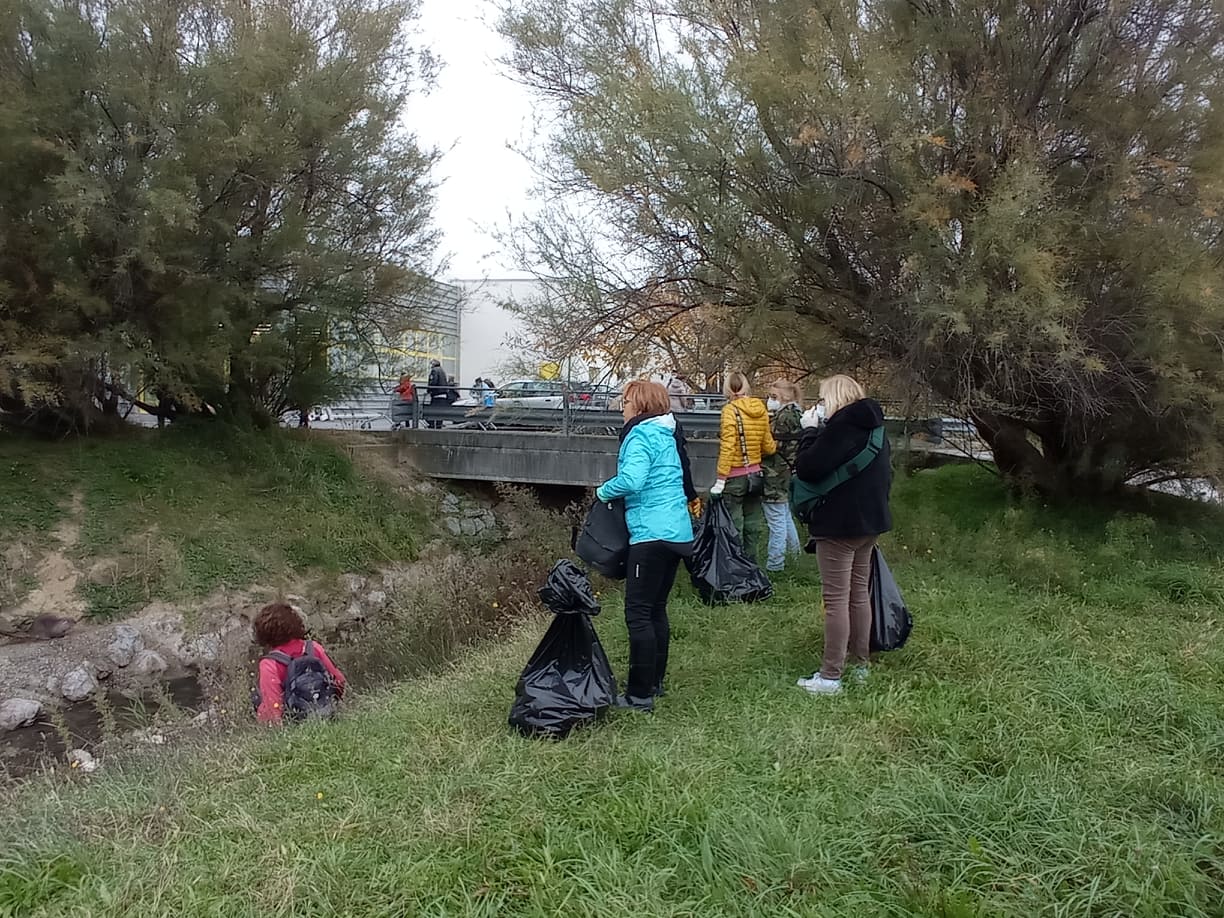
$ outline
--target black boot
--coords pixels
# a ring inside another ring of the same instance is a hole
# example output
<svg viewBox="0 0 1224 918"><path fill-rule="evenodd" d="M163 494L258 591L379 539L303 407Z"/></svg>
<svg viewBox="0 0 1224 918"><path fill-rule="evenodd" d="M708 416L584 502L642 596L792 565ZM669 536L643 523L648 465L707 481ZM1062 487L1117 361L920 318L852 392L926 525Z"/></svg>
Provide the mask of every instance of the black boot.
<svg viewBox="0 0 1224 918"><path fill-rule="evenodd" d="M615 703L615 707L646 713L653 712L654 702L653 697L642 698L625 694L617 696Z"/></svg>

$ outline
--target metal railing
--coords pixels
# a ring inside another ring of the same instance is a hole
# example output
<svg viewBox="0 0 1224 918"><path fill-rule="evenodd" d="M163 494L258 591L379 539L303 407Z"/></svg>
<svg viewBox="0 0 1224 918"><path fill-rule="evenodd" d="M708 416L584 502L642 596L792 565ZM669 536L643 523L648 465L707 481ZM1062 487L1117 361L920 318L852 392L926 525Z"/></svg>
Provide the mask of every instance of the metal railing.
<svg viewBox="0 0 1224 918"><path fill-rule="evenodd" d="M559 385L555 390L538 390L530 395L509 397L479 388L453 387L460 399L430 399L427 382L416 382L416 399L404 403L394 391L394 383L377 383L341 404L314 409L311 414L312 423L353 429L449 427L476 430L534 431L541 433L614 436L624 424L622 412L608 408L611 396L584 387ZM938 444L946 439L955 443L978 440L972 425L947 414L924 417L905 417L900 404L885 403L886 427L891 436L905 439L918 436ZM687 436L697 438L718 437L721 409L726 400L721 394L695 393L682 397L689 407L675 413ZM550 400L548 405L538 404L541 400Z"/></svg>
<svg viewBox="0 0 1224 918"><path fill-rule="evenodd" d="M418 400L412 407L412 416L402 425L408 427L454 428L493 431L529 431L565 435L596 435L615 436L625 423L621 412L586 408L565 412L552 408L486 406L435 405L423 404ZM716 410L677 412L676 417L687 437L695 439L718 438L720 430L721 412ZM941 418L917 419L886 418L885 425L890 436L899 437L921 433L934 443L943 439Z"/></svg>

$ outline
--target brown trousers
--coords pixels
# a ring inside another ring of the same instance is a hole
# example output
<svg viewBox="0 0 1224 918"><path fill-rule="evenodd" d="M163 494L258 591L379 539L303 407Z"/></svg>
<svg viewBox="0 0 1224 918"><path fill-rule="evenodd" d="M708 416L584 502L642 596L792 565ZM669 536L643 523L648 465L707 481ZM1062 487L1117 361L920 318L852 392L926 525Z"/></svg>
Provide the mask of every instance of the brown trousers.
<svg viewBox="0 0 1224 918"><path fill-rule="evenodd" d="M822 539L817 541L817 557L821 575L825 617L825 637L821 675L827 679L841 679L848 655L853 663L866 663L869 657L872 613L869 592L872 550L878 540L873 536L856 539Z"/></svg>

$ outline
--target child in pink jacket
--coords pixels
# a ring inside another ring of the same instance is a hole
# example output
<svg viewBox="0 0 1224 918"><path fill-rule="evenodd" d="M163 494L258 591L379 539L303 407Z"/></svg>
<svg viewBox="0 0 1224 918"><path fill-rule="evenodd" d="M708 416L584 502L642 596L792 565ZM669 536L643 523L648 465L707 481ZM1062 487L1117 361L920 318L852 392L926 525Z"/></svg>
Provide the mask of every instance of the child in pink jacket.
<svg viewBox="0 0 1224 918"><path fill-rule="evenodd" d="M264 723L280 723L284 714L283 686L288 669L288 665L270 655L283 656L293 661L307 652L306 628L301 616L286 603L274 603L264 607L256 617L253 627L255 640L266 651L259 663L258 689L255 698L257 719ZM330 675L337 698L342 697L346 683L345 677L330 659L321 645L310 640L309 647Z"/></svg>

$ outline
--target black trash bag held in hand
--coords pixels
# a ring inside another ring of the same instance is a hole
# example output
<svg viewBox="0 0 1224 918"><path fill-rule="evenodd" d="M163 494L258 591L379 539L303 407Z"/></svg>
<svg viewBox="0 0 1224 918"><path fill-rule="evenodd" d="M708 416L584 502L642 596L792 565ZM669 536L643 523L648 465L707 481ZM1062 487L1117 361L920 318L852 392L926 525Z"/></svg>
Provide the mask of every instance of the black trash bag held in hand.
<svg viewBox="0 0 1224 918"><path fill-rule="evenodd" d="M581 530L574 533L572 545L578 557L599 573L613 579L625 579L629 544L629 536L625 516L625 504L623 498L610 501L595 501L590 508Z"/></svg>
<svg viewBox="0 0 1224 918"><path fill-rule="evenodd" d="M900 649L906 642L912 630L913 619L878 546L873 549L869 587L872 609L872 620L870 648L873 653Z"/></svg>
<svg viewBox="0 0 1224 918"><path fill-rule="evenodd" d="M692 582L707 605L756 602L772 597L772 586L765 573L743 550L738 531L724 503L720 500L712 500L698 523L692 554L686 561Z"/></svg>
<svg viewBox="0 0 1224 918"><path fill-rule="evenodd" d="M592 721L615 701L617 688L611 667L590 619L600 608L586 574L568 559L556 563L539 594L542 602L557 614L519 677L516 697L509 714L509 725L526 734L563 738L575 727Z"/></svg>

